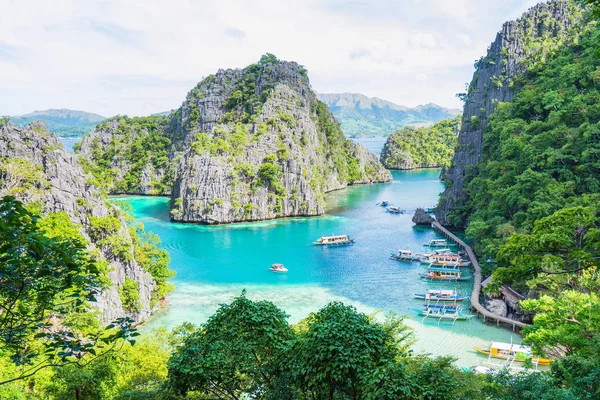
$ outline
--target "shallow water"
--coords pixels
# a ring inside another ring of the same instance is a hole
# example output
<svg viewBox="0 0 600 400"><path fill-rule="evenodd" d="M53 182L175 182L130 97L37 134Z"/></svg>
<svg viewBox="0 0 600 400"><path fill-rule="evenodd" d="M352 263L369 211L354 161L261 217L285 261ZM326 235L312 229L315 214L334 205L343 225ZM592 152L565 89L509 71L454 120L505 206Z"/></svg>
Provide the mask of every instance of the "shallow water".
<svg viewBox="0 0 600 400"><path fill-rule="evenodd" d="M439 170L393 171L392 183L351 187L328 195L327 215L316 218L283 219L263 222L216 226L170 223L168 217L168 199L156 197L125 197L133 206L136 219L161 237L162 247L169 251L172 261L171 266L177 273L174 293L169 297L167 306L144 324L142 331L148 332L157 327L171 328L185 321L202 324L223 303L228 302L246 288L249 298L271 300L290 315L290 322L296 322L331 301L337 300L353 304L361 311L370 313L379 310L410 316L409 325L414 328L417 341L413 347L415 351L456 356L460 366L472 366L484 360L472 350L474 345L485 346L490 340L519 342L518 336L507 330L487 325L477 318L466 321L457 321L453 327L424 323L412 309L422 304L411 297L413 293L443 286L418 279L418 274L426 271L422 265L401 263L388 259L389 254L400 248L423 251L423 244L438 236L433 229L413 227L410 215L391 215L375 204L387 199L395 205L410 211L417 207L433 207L443 186L438 179ZM353 246L326 248L310 244L321 235L345 233L357 240ZM461 294L470 295L472 282L446 283L445 287L457 287ZM272 263L283 263L290 271L286 274L271 273L268 269ZM462 306L466 313L469 305L467 300Z"/></svg>

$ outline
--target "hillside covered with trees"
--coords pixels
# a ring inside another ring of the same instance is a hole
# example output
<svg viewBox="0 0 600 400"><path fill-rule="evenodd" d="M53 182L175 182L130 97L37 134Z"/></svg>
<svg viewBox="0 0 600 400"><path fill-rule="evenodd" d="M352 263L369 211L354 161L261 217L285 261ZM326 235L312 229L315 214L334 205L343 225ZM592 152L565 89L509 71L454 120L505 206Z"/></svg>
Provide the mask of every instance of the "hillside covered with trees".
<svg viewBox="0 0 600 400"><path fill-rule="evenodd" d="M402 169L400 170L419 168L446 167L450 164L458 138L462 116L459 115L450 119L441 121L430 127L408 127L400 129L390 135L387 140L381 153L380 160L387 169Z"/></svg>

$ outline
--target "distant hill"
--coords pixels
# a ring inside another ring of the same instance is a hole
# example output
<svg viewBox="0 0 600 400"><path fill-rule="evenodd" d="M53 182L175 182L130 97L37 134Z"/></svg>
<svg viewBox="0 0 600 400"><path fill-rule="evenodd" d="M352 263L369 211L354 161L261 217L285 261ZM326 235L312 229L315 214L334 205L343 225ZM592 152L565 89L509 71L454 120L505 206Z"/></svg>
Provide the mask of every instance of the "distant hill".
<svg viewBox="0 0 600 400"><path fill-rule="evenodd" d="M318 94L319 99L328 105L333 114L340 123L343 131L347 136L356 137L386 136L400 128L410 125L419 126L429 126L437 122L458 115L462 110L444 108L432 103L411 108L393 103L379 98L371 98L361 94L353 93L343 93L341 94Z"/></svg>
<svg viewBox="0 0 600 400"><path fill-rule="evenodd" d="M33 121L44 121L49 131L55 132L57 136L66 137L79 137L91 132L95 127L97 123L107 118L97 114L74 110L64 109L48 109L50 110L35 111L31 113L18 116L14 116L10 117L11 121L18 125L24 126Z"/></svg>

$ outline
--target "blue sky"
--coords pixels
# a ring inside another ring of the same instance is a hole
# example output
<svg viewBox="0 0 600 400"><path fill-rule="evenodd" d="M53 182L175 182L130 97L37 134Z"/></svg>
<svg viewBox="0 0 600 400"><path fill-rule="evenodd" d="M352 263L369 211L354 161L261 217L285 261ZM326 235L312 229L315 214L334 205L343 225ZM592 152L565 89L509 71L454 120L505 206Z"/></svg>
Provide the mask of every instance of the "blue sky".
<svg viewBox="0 0 600 400"><path fill-rule="evenodd" d="M221 68L243 67L259 59L262 53L270 52L282 59L297 61L307 67L313 88L320 92L357 92L410 106L432 102L448 107L461 107L454 94L464 90L464 84L472 78L474 60L483 55L504 21L515 18L538 1L522 0L270 0L239 1L153 0L52 0L4 0L0 20L0 115L15 115L46 108L70 108L94 112L107 116L118 114L145 115L178 107L187 92L203 77Z"/></svg>

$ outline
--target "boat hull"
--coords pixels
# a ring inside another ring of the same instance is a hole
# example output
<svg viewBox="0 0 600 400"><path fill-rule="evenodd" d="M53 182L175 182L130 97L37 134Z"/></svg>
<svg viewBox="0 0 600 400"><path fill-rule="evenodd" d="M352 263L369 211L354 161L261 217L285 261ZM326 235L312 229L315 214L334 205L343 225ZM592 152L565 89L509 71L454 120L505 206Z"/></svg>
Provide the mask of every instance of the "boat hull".
<svg viewBox="0 0 600 400"><path fill-rule="evenodd" d="M465 300L468 299L468 296L454 296L440 297L430 296L430 300L434 301L447 302L460 302ZM412 295L416 299L422 300L426 300L426 294L421 294L417 293Z"/></svg>
<svg viewBox="0 0 600 400"><path fill-rule="evenodd" d="M413 308L413 309L419 316L430 317L438 319L453 320L458 320L462 321L471 319L474 316L470 315L458 315L458 316L451 314L432 314L426 313L421 309Z"/></svg>
<svg viewBox="0 0 600 400"><path fill-rule="evenodd" d="M471 277L431 277L426 274L422 274L419 276L423 279L434 281L446 281L450 282L459 281L467 281L471 279Z"/></svg>
<svg viewBox="0 0 600 400"><path fill-rule="evenodd" d="M337 246L350 245L354 243L354 240L350 240L348 241L341 242L325 243L317 242L313 242L314 245L325 246Z"/></svg>
<svg viewBox="0 0 600 400"><path fill-rule="evenodd" d="M531 361L536 362L537 360L538 365L547 366L549 366L554 360L538 357L533 357L532 356ZM489 357L490 355L490 350L483 349L477 346L474 346L474 349L479 353ZM506 360L509 358L508 357L502 354L496 356L492 356L492 358L494 358ZM518 359L514 359L514 361L519 362L524 362L527 360Z"/></svg>

